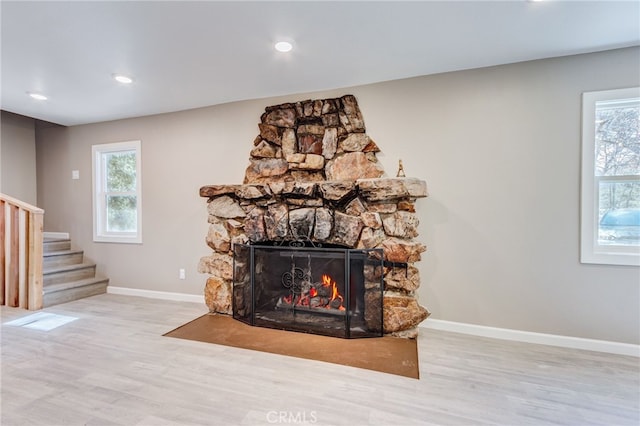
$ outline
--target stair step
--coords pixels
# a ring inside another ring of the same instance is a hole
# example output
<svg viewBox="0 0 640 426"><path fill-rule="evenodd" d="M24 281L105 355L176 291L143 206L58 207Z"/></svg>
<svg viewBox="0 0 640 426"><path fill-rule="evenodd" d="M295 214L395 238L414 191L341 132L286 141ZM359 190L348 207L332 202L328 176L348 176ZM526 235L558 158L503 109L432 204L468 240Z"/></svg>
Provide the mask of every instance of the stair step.
<svg viewBox="0 0 640 426"><path fill-rule="evenodd" d="M43 286L45 287L54 284L80 280L95 277L95 273L96 265L92 263L78 263L80 264L64 265L48 268L43 271Z"/></svg>
<svg viewBox="0 0 640 426"><path fill-rule="evenodd" d="M71 250L71 243L70 239L46 238L45 238L43 242L43 252L46 253L58 251Z"/></svg>
<svg viewBox="0 0 640 426"><path fill-rule="evenodd" d="M96 275L96 267L94 263L84 262L84 251L71 249L71 240L66 233L54 233L60 235L51 235L44 238L43 245L43 305L46 307L87 297L105 293L109 282L108 278Z"/></svg>
<svg viewBox="0 0 640 426"><path fill-rule="evenodd" d="M43 266L46 271L48 268L65 265L78 264L82 263L84 255L82 250L61 250L59 251L47 252L43 254L44 257Z"/></svg>
<svg viewBox="0 0 640 426"><path fill-rule="evenodd" d="M65 282L54 284L46 285L43 290L43 305L46 307L100 294L104 294L108 285L109 279L106 277L94 277Z"/></svg>

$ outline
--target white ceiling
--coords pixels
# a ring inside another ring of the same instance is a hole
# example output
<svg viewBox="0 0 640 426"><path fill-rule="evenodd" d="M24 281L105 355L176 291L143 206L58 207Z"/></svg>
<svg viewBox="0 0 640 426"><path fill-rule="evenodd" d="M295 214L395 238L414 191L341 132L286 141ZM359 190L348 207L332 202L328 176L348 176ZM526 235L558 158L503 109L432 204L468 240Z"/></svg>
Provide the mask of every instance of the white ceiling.
<svg viewBox="0 0 640 426"><path fill-rule="evenodd" d="M8 111L64 125L74 125L188 109L234 101L331 89L442 72L640 45L640 1L559 1L533 2L521 0L497 1L350 2L304 1L287 2L153 1L131 2L109 1L33 2L1 0L1 108ZM288 54L277 53L271 46L282 37L294 40L294 50ZM113 73L128 73L135 77L133 85L125 86L112 80ZM46 101L35 101L26 92L41 92L50 98Z"/></svg>

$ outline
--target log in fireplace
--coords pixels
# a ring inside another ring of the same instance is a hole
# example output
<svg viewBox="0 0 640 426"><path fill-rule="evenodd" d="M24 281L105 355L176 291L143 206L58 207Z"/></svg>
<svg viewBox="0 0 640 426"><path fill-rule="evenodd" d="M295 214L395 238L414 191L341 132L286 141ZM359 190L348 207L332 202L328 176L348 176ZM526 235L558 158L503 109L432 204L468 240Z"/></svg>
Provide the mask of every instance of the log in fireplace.
<svg viewBox="0 0 640 426"><path fill-rule="evenodd" d="M275 243L271 245L235 244L234 249L233 317L250 325L346 338L381 337L383 333L383 256L382 249L352 249L335 247L320 247L295 241L292 246Z"/></svg>

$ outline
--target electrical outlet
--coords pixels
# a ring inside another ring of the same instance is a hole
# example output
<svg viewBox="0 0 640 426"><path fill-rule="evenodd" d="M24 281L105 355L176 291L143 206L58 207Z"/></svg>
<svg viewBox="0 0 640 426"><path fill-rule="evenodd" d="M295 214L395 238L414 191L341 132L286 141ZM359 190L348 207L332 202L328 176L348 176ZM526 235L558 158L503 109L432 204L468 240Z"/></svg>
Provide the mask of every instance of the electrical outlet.
<svg viewBox="0 0 640 426"><path fill-rule="evenodd" d="M186 273L185 269L181 269L183 268L179 269L179 279L183 280L186 279Z"/></svg>
<svg viewBox="0 0 640 426"><path fill-rule="evenodd" d="M79 179L80 178L79 174L79 170L72 170L72 179L75 180Z"/></svg>

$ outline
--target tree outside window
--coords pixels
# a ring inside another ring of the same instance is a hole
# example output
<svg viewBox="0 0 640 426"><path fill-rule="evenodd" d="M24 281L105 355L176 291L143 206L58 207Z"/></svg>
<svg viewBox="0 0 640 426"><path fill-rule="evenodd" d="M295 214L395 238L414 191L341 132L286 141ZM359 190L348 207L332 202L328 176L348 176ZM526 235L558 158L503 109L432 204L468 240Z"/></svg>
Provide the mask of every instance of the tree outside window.
<svg viewBox="0 0 640 426"><path fill-rule="evenodd" d="M135 232L137 228L137 209L136 184L136 156L135 151L129 151L106 154L106 193L105 191L107 210L107 231L114 232Z"/></svg>
<svg viewBox="0 0 640 426"><path fill-rule="evenodd" d="M140 170L140 141L134 141L109 144L97 145L93 146L94 164L94 240L108 242L141 242L141 193Z"/></svg>

